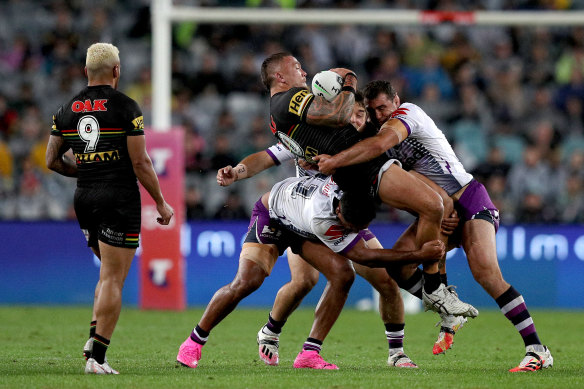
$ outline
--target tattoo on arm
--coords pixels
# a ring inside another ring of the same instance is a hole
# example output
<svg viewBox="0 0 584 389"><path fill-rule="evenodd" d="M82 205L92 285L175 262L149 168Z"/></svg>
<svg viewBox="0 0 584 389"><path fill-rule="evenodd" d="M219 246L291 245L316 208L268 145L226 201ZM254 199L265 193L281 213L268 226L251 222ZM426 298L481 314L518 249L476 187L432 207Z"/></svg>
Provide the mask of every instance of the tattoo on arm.
<svg viewBox="0 0 584 389"><path fill-rule="evenodd" d="M247 178L247 173L246 166L242 164L238 164L234 169L236 177L236 180Z"/></svg>
<svg viewBox="0 0 584 389"><path fill-rule="evenodd" d="M307 123L316 125L325 126L341 127L349 123L355 101L354 94L348 91L343 91L334 101L334 103L329 102L323 98L315 98L308 110L306 119Z"/></svg>

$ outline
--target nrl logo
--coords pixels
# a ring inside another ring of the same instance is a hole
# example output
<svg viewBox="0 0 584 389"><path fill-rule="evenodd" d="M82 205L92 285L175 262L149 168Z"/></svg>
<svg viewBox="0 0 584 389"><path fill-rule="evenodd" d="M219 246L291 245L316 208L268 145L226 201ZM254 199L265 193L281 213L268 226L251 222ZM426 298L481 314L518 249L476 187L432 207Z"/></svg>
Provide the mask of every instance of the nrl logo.
<svg viewBox="0 0 584 389"><path fill-rule="evenodd" d="M295 155L299 157L304 158L304 154L302 149L298 143L291 138L285 134L281 132L278 132L277 135L278 138L283 145Z"/></svg>

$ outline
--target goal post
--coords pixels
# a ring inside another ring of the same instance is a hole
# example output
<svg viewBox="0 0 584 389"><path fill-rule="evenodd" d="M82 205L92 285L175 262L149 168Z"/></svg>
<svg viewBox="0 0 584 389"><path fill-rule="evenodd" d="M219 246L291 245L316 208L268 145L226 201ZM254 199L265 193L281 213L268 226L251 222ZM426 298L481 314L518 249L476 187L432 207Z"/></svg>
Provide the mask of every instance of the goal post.
<svg viewBox="0 0 584 389"><path fill-rule="evenodd" d="M171 134L171 103L172 23L187 21L201 23L228 24L293 24L396 26L431 26L446 23L467 26L567 26L584 25L584 11L434 11L379 9L285 9L263 8L205 8L173 5L172 0L151 0L152 46L152 129L156 132ZM153 308L181 309L185 307L184 294L185 296L183 274L171 278L180 280L182 290L176 290L171 294L159 287L152 275L152 270L156 264L171 265L156 258L158 262L149 264L142 261L141 285L150 285L150 289L141 288L149 293L141 301L154 301ZM171 261L174 269L184 269L184 260L181 253L175 253ZM164 187L170 192L184 190L177 182L183 182L177 179L174 187ZM155 257L160 254L153 252L143 254L143 258ZM180 230L176 229L171 238L180 240ZM177 210L184 204L172 204ZM183 298L182 303L176 304L177 300ZM157 234L158 230L153 230L152 234ZM148 250L147 244L143 250ZM147 304L141 306L148 308Z"/></svg>
<svg viewBox="0 0 584 389"><path fill-rule="evenodd" d="M152 0L152 32L153 40L152 57L153 91L152 124L155 129L161 131L170 128L171 106L171 27L174 22L190 21L201 23L234 24L291 24L352 25L402 26L407 25L433 25L443 23L452 23L462 25L493 26L563 26L584 25L584 11L435 11L380 9L286 9L264 8L202 7L174 6L171 0Z"/></svg>

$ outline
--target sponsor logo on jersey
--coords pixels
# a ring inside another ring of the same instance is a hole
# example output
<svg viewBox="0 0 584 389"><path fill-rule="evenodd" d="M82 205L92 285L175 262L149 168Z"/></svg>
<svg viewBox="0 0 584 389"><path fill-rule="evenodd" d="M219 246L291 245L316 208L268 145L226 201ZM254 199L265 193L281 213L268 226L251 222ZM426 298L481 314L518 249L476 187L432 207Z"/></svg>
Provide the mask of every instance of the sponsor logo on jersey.
<svg viewBox="0 0 584 389"><path fill-rule="evenodd" d="M335 182L331 180L325 184L322 188L322 194L328 197L332 196L331 195L331 190L336 193L340 191L338 187Z"/></svg>
<svg viewBox="0 0 584 389"><path fill-rule="evenodd" d="M399 108L391 114L390 118L393 118L399 115L403 115L406 116L409 109L405 108Z"/></svg>
<svg viewBox="0 0 584 389"><path fill-rule="evenodd" d="M79 164L91 163L100 162L107 162L116 161L120 160L120 155L118 150L111 150L113 151L108 151L92 153L81 153L75 154L76 158L76 163Z"/></svg>
<svg viewBox="0 0 584 389"><path fill-rule="evenodd" d="M327 238L328 241L335 241L334 243L335 245L341 242L343 238L348 235L347 234L346 229L341 225L332 225L324 234Z"/></svg>
<svg viewBox="0 0 584 389"><path fill-rule="evenodd" d="M260 236L265 237L279 238L282 234L282 232L278 229L268 225L264 225L260 234Z"/></svg>
<svg viewBox="0 0 584 389"><path fill-rule="evenodd" d="M92 102L92 101L88 99L84 101L77 100L73 102L71 107L72 111L77 113L82 112L105 111L107 111L107 108L105 106L108 100L106 99L97 99Z"/></svg>
<svg viewBox="0 0 584 389"><path fill-rule="evenodd" d="M283 132L277 131L276 136L282 144L283 145L295 155L299 157L304 158L304 154L302 149L300 145L294 140Z"/></svg>
<svg viewBox="0 0 584 389"><path fill-rule="evenodd" d="M144 128L144 123L143 116L140 116L131 121L134 126L134 129L137 130L143 130Z"/></svg>
<svg viewBox="0 0 584 389"><path fill-rule="evenodd" d="M273 118L274 117L270 115L270 129L274 135L275 134L277 133L277 128L275 122Z"/></svg>
<svg viewBox="0 0 584 389"><path fill-rule="evenodd" d="M294 94L290 101L289 106L289 112L290 112L298 116L301 116L304 109L306 105L310 100L313 95L308 91L308 90L304 89Z"/></svg>
<svg viewBox="0 0 584 389"><path fill-rule="evenodd" d="M304 157L306 161L312 164L316 164L318 163L311 158L319 154L317 149L314 148L310 146L307 146L304 153Z"/></svg>

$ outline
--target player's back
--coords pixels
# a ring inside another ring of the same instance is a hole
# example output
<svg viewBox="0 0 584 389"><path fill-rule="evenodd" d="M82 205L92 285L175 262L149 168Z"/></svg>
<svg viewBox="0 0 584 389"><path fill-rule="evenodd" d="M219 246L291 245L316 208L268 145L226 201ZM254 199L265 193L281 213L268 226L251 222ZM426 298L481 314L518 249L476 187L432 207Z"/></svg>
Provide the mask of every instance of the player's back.
<svg viewBox="0 0 584 389"><path fill-rule="evenodd" d="M329 154L333 155L351 146L359 141L360 135L354 127L349 124L341 128L333 128L308 124L305 121L308 108L315 98L306 88L292 88L288 91L275 94L270 101L271 129L276 138L295 155L313 164L312 157L318 154Z"/></svg>
<svg viewBox="0 0 584 389"><path fill-rule="evenodd" d="M137 181L128 152L127 141L127 136L143 135L143 119L138 103L107 85L85 87L82 91L61 107L53 118L54 122L51 134L63 137L66 145L71 148L74 154L78 168L78 186L108 183L127 186L137 186Z"/></svg>
<svg viewBox="0 0 584 389"><path fill-rule="evenodd" d="M272 96L270 102L271 130L279 141L296 156L314 164L312 157L319 154L325 154L334 155L352 146L362 139L362 135L356 130L352 124L348 124L340 128L333 128L313 125L306 123L307 112L315 97L307 89L298 87ZM361 164L338 169L334 176L336 183L344 190L354 190L358 189L372 192L371 187L375 186L379 169L389 158L384 154L371 161Z"/></svg>
<svg viewBox="0 0 584 389"><path fill-rule="evenodd" d="M449 195L455 193L472 180L472 176L464 168L443 133L429 116L417 105L410 103L404 103L392 114L392 118L396 118L403 122L408 128L409 136L396 147L395 151L405 170L413 170L429 178L446 190Z"/></svg>

